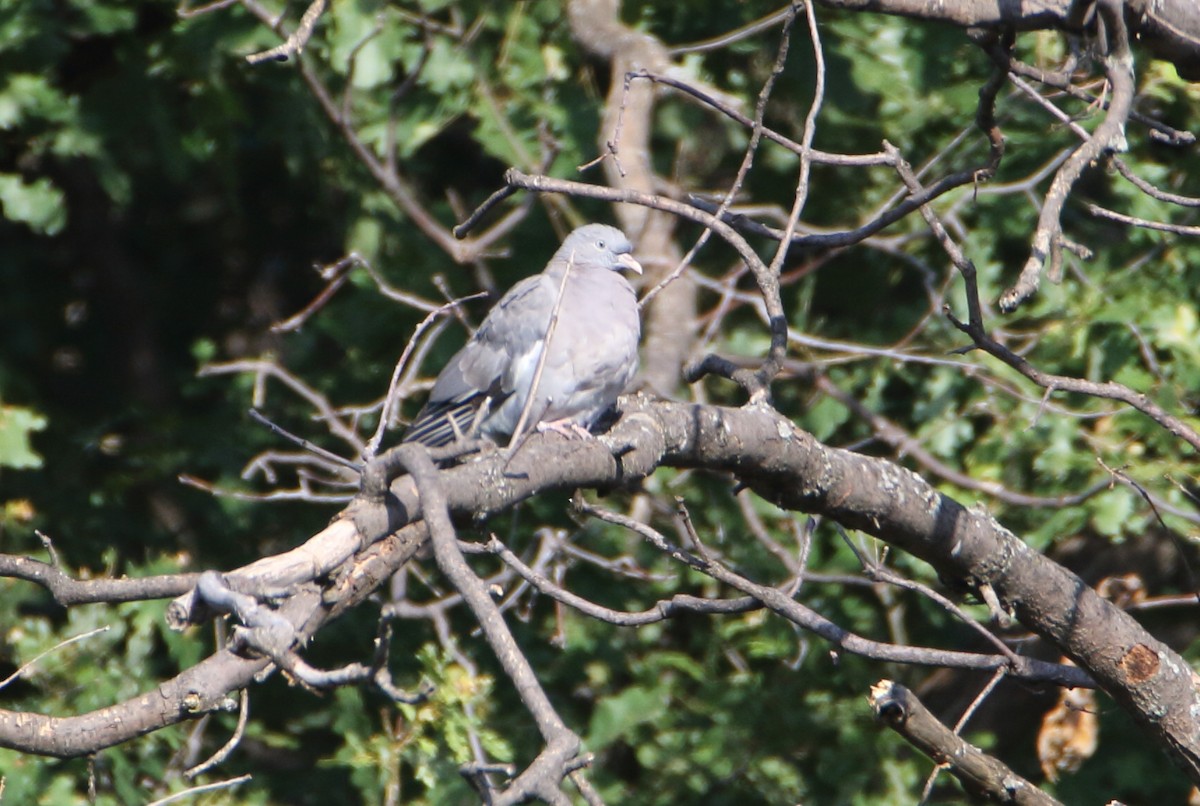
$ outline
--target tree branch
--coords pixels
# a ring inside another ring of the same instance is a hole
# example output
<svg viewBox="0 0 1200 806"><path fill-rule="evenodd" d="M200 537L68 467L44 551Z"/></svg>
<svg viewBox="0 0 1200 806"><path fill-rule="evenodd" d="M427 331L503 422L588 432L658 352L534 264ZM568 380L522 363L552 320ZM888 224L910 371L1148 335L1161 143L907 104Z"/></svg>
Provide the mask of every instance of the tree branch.
<svg viewBox="0 0 1200 806"><path fill-rule="evenodd" d="M495 514L537 493L584 487L607 488L643 478L660 465L728 472L763 497L787 509L820 514L891 543L930 563L944 579L979 591L987 586L1029 628L1056 644L1099 683L1194 780L1200 780L1200 739L1192 730L1200 698L1191 669L1180 656L1066 570L1024 544L981 509L968 509L892 462L827 447L763 405L740 409L650 401L640 397L623 399L624 415L609 433L588 441L565 441L557 435L535 435L512 457L495 452L441 472L439 479L451 514L479 518ZM312 547L294 549L292 594L278 610L296 626L300 641L361 600L413 555L426 538L419 496L409 475L393 480L385 497L363 495L325 531L362 547L350 552L354 559L329 579ZM56 718L0 711L0 745L62 757L83 754L221 706L227 693L246 686L268 662L239 658L224 650L144 697L79 717ZM225 577L253 585L256 571L275 573L272 563L262 561ZM324 592L302 581L305 555L310 579L326 578Z"/></svg>
<svg viewBox="0 0 1200 806"><path fill-rule="evenodd" d="M878 719L898 733L938 764L943 765L962 782L967 791L990 802L1013 804L1020 806L1054 806L1059 803L995 758L984 753L958 736L934 717L906 687L889 680L881 680L872 687L869 701Z"/></svg>
<svg viewBox="0 0 1200 806"><path fill-rule="evenodd" d="M1090 139L1083 143L1059 169L1045 197L1034 236L1031 253L1014 285L999 296L998 304L1003 311L1010 313L1035 292L1045 264L1057 265L1056 253L1062 248L1061 214L1072 189L1086 168L1108 153L1124 151L1127 147L1125 129L1132 106L1135 88L1133 56L1129 49L1128 33L1125 26L1121 0L1101 0L1096 4L1105 23L1104 32L1107 37L1105 64L1106 75L1112 88L1112 96L1106 116Z"/></svg>

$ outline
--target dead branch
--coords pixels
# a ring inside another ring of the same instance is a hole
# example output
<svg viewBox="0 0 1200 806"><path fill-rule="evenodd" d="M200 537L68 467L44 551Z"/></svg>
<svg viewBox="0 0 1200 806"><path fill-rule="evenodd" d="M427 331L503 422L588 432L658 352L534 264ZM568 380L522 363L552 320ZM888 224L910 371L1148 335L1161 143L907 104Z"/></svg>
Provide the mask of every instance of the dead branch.
<svg viewBox="0 0 1200 806"><path fill-rule="evenodd" d="M823 638L836 649L880 661L980 670L1007 669L1020 678L1040 678L1044 675L1061 684L1067 684L1063 667L1017 656L1006 647L999 656L880 643L851 633L794 599L798 580L793 580L781 588L758 584L736 573L709 557L694 555L672 544L653 528L625 516L588 505L582 511L601 519L631 529L667 555L739 591L798 626ZM1078 678L1072 685L1090 687L1091 681ZM624 614L636 618L639 614Z"/></svg>
<svg viewBox="0 0 1200 806"><path fill-rule="evenodd" d="M287 37L284 43L267 51L251 54L245 57L247 62L253 65L266 61L287 61L290 57L299 55L312 34L316 23L324 11L326 4L325 0L313 0L303 15L295 31Z"/></svg>
<svg viewBox="0 0 1200 806"><path fill-rule="evenodd" d="M881 680L872 687L869 701L879 720L897 732L938 764L943 765L962 782L967 791L978 797L986 797L990 802L1017 804L1021 806L1052 806L1059 803L995 758L984 753L958 736L935 718L911 692L903 686L890 680Z"/></svg>
<svg viewBox="0 0 1200 806"><path fill-rule="evenodd" d="M1034 293L1038 286L1043 268L1057 264L1056 254L1062 249L1061 214L1072 189L1087 167L1109 153L1124 151L1127 147L1125 131L1133 101L1135 88L1133 56L1130 49L1121 0L1100 0L1096 4L1104 24L1104 33L1106 37L1105 72L1112 89L1112 96L1106 117L1089 139L1077 149L1058 171L1045 197L1033 239L1031 253L1014 285L1000 296L998 303L1003 312L1011 312Z"/></svg>

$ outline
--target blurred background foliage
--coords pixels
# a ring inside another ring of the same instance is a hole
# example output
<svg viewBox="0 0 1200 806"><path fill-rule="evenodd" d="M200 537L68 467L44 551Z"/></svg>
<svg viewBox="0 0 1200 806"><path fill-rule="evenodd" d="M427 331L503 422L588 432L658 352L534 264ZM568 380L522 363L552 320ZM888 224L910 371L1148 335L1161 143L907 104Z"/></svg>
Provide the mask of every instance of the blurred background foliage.
<svg viewBox="0 0 1200 806"><path fill-rule="evenodd" d="M394 285L436 300L435 274L456 294L508 284L541 266L557 241L558 208L537 206L505 245L523 259L487 259L485 273L455 265L396 209L315 102L292 63L248 66L242 57L280 41L239 5L184 19L160 0L25 0L0 6L0 552L43 556L34 529L48 533L67 566L86 576L233 567L294 545L323 525L335 507L216 498L177 483L185 472L233 489L267 489L263 480L239 478L247 460L278 442L245 417L254 386L249 378L196 377L204 361L270 356L341 406L378 399L420 313L383 299L363 271L298 333L275 335L268 327L302 308L323 286L312 267L357 251ZM959 500L981 503L1027 541L1095 581L1112 572L1137 573L1153 595L1194 588L1183 561L1194 556L1193 460L1170 434L1112 403L1041 392L985 356L948 354L964 340L939 313L944 300L964 317L961 288L919 217L910 216L862 247L789 261L786 300L796 334L844 344L840 349L796 343L794 372L776 384L777 406L826 442L890 456L869 425L807 381L814 366L843 391L911 433L936 459L982 483L1052 499L1081 492L1120 468L1161 502L1161 525L1139 493L1117 484L1075 507L1009 505L981 487L961 488L902 458ZM872 723L863 697L881 675L906 681L951 723L987 681L977 676L885 666L841 655L772 616L688 617L637 630L606 626L534 599L511 621L556 704L597 755L593 778L610 803L911 803L932 765ZM318 25L304 58L340 97L354 65L348 104L359 137L382 150L395 106L399 167L444 226L495 190L507 165L533 169L552 141L551 174L569 177L594 154L608 71L573 42L560 2L336 0ZM206 781L251 771L254 781L207 803L457 803L474 799L456 772L473 726L495 759L527 762L540 741L465 613L451 613L458 647L444 647L425 622L404 622L392 647L397 681L438 685L428 703L399 707L364 689L316 697L275 678L251 692L251 724L238 752ZM1151 200L1100 167L1087 173L1065 215L1068 234L1096 252L1089 263L1068 255L1063 284L1048 284L1015 316L988 320L998 336L1046 371L1126 383L1198 423L1200 250L1188 240L1090 219L1078 202L1086 199L1136 216L1195 224L1193 213ZM878 16L819 11L830 82L815 145L834 152L875 152L885 138L936 175L983 164L987 143L970 127L989 64L958 30ZM61 639L106 625L107 631L58 651L0 692L0 707L65 715L97 708L149 689L212 648L211 634L167 632L160 603L60 609L34 585L0 581L0 679ZM996 108L1009 151L992 184L958 189L936 203L977 266L984 299L995 299L1026 256L1048 167L1074 142L1066 130L1007 86ZM183 786L177 775L192 725L182 725L82 760L54 761L0 751L5 803L79 803L94 773L98 803L139 803ZM625 532L570 520L564 497L549 496L483 526L520 550L545 525L601 556L634 555L652 575L634 580L581 562L569 568L570 589L609 606L640 610L676 592L720 594L719 586L643 549ZM1181 802L1188 785L1103 698L1100 753L1049 789L1067 802ZM864 637L981 650L968 630L927 601L896 590L838 582L806 583L804 602ZM655 167L687 191L728 188L749 136L741 127L668 94L656 108ZM664 470L647 482L657 526L673 529L673 495L685 500L699 529L738 569L761 581L782 582L787 572L752 538L727 479ZM969 737L1040 782L1033 736L1054 694L1003 684L974 719ZM671 45L708 39L774 10L763 0L706 4L626 3L625 20ZM888 171L816 168L805 224L850 227L893 197L899 184ZM685 71L753 104L779 43L775 29L725 48L678 57ZM814 65L801 24L765 122L796 139L813 96ZM1142 57L1138 109L1180 127L1200 119L1200 90ZM1195 194L1196 152L1157 144L1133 126L1128 163L1161 188ZM317 638L308 659L328 666L369 657L377 610L366 606ZM765 144L743 193L749 203L790 206L798 164L795 155ZM752 310L726 315L711 344L725 354L761 355L767 336ZM833 528L819 526L810 567L823 574L856 574L859 565ZM302 402L271 386L265 407L273 419L332 448ZM1154 631L1195 657L1195 621L1176 608L1145 617ZM1066 51L1061 36L1028 33L1017 44L1022 59L1053 67ZM755 500L749 504L776 541L791 547L791 516ZM700 272L719 278L733 267L733 252L714 244L695 261ZM217 715L202 736L208 753L230 734L235 716ZM464 339L453 327L426 361L432 372ZM1055 100L1088 128L1099 120L1096 109L1063 97ZM912 577L939 584L922 564L895 555L888 561ZM703 390L711 401L740 402L730 385L712 381ZM604 206L577 202L580 217L612 220ZM943 780L932 800L954 802L962 793ZM457 30L421 32L421 14ZM685 247L699 231L679 225Z"/></svg>

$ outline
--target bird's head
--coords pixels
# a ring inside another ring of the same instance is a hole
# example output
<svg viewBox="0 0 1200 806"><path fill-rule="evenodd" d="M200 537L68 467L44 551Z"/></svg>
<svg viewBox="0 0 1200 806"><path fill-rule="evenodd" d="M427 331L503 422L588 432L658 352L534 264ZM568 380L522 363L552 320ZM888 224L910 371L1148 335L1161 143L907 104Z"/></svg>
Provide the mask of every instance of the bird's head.
<svg viewBox="0 0 1200 806"><path fill-rule="evenodd" d="M633 246L624 233L615 227L603 224L589 224L576 229L567 237L555 256L578 266L597 266L616 271L627 269L638 274L642 273L642 265L632 256Z"/></svg>

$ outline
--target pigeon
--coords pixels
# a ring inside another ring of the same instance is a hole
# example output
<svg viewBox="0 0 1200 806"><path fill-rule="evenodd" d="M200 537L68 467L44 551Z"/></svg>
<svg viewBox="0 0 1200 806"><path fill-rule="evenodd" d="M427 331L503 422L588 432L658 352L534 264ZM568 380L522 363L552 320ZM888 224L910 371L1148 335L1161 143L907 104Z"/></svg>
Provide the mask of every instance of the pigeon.
<svg viewBox="0 0 1200 806"><path fill-rule="evenodd" d="M403 436L403 441L437 448L467 436L482 435L496 441L511 439L528 403L527 426L583 436L611 406L637 373L640 324L636 293L620 271L624 268L641 275L642 267L632 255L632 244L622 231L609 225L589 224L576 229L566 238L543 271L516 284L494 306L470 340L439 373L428 401ZM545 360L534 391L534 380L544 350ZM551 318L557 304L558 317L550 334Z"/></svg>

